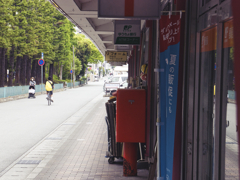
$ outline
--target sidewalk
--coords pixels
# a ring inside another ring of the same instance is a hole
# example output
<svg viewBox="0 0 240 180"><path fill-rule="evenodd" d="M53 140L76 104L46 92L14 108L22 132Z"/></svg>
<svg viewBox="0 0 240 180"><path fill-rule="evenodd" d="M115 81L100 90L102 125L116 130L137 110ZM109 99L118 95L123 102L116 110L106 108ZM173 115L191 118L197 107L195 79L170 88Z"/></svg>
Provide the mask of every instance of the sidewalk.
<svg viewBox="0 0 240 180"><path fill-rule="evenodd" d="M123 177L123 168L122 161L117 161L113 164L109 164L107 159L105 157L108 144L107 139L107 128L105 120L106 112L105 107L105 103L109 98L103 98L101 94L86 105L70 117L53 132L46 137L9 167L0 178L0 180L24 180L28 179L41 180L70 180L79 179L83 180L88 179L103 179L107 180L124 179L138 180L139 179L147 179L148 170L142 169L138 170L138 177Z"/></svg>
<svg viewBox="0 0 240 180"><path fill-rule="evenodd" d="M225 161L225 179L228 180L238 180L239 178L239 172L238 157L239 153L238 150L238 146L237 142L227 136L226 137L226 144Z"/></svg>

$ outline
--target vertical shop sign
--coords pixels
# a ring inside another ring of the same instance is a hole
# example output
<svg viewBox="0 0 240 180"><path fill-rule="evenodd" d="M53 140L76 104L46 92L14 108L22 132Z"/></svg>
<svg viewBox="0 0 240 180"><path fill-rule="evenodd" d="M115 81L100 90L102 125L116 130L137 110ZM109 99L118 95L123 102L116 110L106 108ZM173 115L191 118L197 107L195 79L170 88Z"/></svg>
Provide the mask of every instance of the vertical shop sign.
<svg viewBox="0 0 240 180"><path fill-rule="evenodd" d="M160 79L160 109L161 127L160 150L160 167L161 177L167 180L172 180L173 168L174 146L175 127L176 115L177 102L178 82L179 57L180 39L180 30L181 20L180 15L174 15L170 16L161 16L160 23Z"/></svg>

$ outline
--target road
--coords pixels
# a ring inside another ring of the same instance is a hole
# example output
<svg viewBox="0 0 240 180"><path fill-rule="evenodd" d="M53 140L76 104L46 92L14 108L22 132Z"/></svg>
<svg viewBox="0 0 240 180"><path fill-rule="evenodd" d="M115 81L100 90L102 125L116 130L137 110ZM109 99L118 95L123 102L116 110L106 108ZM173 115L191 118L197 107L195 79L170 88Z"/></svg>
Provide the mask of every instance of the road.
<svg viewBox="0 0 240 180"><path fill-rule="evenodd" d="M0 173L6 168L50 133L55 129L69 117L80 109L86 104L99 95L104 94L102 89L104 83L102 79L98 82L92 82L85 86L78 88L73 89L69 89L65 91L54 93L54 103L50 106L47 105L46 95L40 95L35 98L37 99L22 99L8 102L4 103L0 103L0 110L1 114L0 123Z"/></svg>

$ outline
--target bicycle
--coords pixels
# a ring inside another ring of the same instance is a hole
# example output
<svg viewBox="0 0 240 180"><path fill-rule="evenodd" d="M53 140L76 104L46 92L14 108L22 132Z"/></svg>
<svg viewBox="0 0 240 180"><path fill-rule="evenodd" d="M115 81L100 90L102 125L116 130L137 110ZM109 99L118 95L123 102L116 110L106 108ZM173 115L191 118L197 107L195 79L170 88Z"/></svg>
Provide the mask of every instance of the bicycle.
<svg viewBox="0 0 240 180"><path fill-rule="evenodd" d="M48 106L52 105L51 104L51 94L52 93L48 92L48 99L47 97L48 102Z"/></svg>

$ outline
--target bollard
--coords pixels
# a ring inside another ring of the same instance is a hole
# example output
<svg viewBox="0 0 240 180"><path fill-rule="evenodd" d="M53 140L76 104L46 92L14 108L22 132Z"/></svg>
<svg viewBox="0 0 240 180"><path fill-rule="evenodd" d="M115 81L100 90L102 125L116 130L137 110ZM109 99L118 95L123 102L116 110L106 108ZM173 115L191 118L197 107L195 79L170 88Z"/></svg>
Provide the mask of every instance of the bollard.
<svg viewBox="0 0 240 180"><path fill-rule="evenodd" d="M126 176L137 176L137 152L138 144L136 143L132 143L124 142L124 153L123 170L123 175Z"/></svg>

